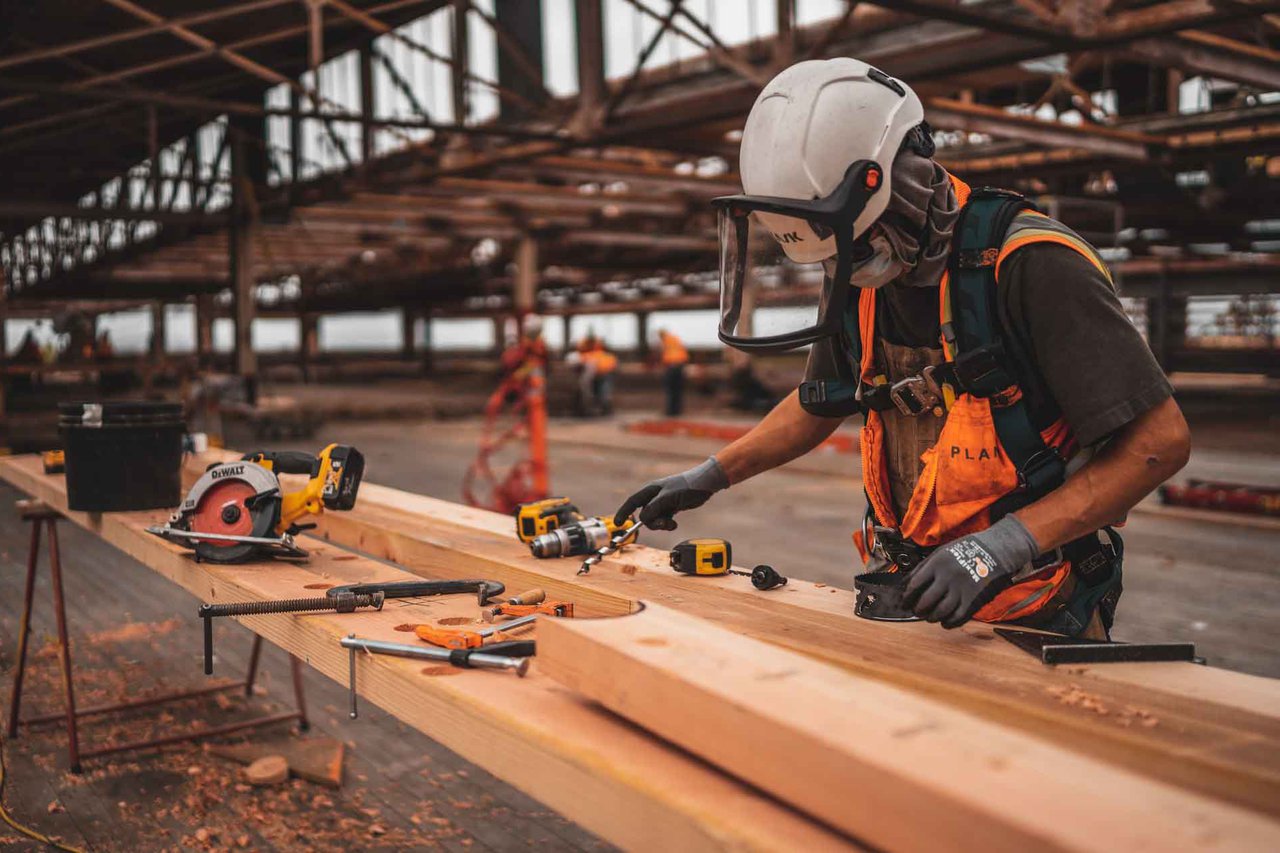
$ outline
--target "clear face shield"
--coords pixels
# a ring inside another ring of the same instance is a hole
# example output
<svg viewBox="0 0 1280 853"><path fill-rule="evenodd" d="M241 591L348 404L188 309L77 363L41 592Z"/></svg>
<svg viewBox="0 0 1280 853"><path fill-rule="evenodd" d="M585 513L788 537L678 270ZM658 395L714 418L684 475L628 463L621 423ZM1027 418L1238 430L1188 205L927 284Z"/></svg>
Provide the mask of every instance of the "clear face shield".
<svg viewBox="0 0 1280 853"><path fill-rule="evenodd" d="M882 169L870 160L853 164L836 190L826 198L808 201L744 195L714 199L719 215L721 313L719 335L722 341L743 351L763 352L789 350L838 333L849 298L849 277L854 265L869 254L866 235L855 241L852 226L882 182ZM752 309L765 304L770 310L763 314Z"/></svg>

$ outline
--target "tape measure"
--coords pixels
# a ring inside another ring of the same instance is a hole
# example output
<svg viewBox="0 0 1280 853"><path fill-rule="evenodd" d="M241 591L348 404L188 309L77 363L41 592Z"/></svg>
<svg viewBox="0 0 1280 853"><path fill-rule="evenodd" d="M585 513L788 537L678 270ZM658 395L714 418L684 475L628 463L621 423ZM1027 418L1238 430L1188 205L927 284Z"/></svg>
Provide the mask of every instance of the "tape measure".
<svg viewBox="0 0 1280 853"><path fill-rule="evenodd" d="M749 577L755 588L764 591L785 585L789 580L767 565L758 565L750 572L732 569L732 548L728 541L716 538L701 538L681 541L670 551L670 566L678 572L690 575L715 576L730 574Z"/></svg>
<svg viewBox="0 0 1280 853"><path fill-rule="evenodd" d="M670 565L675 571L692 575L722 575L729 572L732 561L732 550L729 541L716 538L687 539L677 544L670 552Z"/></svg>

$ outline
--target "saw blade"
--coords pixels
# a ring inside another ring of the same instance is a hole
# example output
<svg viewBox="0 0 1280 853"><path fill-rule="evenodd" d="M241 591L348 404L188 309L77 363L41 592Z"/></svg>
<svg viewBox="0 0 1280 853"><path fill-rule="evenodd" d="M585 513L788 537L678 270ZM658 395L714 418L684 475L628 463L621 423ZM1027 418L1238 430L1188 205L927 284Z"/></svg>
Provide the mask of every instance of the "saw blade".
<svg viewBox="0 0 1280 853"><path fill-rule="evenodd" d="M259 499L257 488L246 480L235 477L225 477L207 488L196 505L186 516L187 526L191 532L263 537L273 535L280 505L278 497ZM249 558L258 548L257 544L211 539L195 541L194 548L199 558L213 562L237 562Z"/></svg>

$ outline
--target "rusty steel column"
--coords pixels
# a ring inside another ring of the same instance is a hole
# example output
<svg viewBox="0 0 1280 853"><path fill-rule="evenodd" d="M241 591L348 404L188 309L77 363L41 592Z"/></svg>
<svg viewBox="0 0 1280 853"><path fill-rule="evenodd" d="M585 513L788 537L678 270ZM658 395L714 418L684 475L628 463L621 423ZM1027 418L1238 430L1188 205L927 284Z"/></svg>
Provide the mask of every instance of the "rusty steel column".
<svg viewBox="0 0 1280 853"><path fill-rule="evenodd" d="M515 264L516 268L513 284L512 300L515 313L520 317L535 310L536 305L536 292L538 280L538 241L533 235L525 234L521 237L515 253Z"/></svg>
<svg viewBox="0 0 1280 853"><path fill-rule="evenodd" d="M167 349L165 307L164 301L155 301L151 307L152 325L150 355L157 364L164 359Z"/></svg>
<svg viewBox="0 0 1280 853"><path fill-rule="evenodd" d="M452 100L455 124L464 125L469 112L468 82L466 76L470 66L468 42L468 22L467 18L468 0L453 0L452 10L453 20L451 60L452 60Z"/></svg>
<svg viewBox="0 0 1280 853"><path fill-rule="evenodd" d="M196 343L197 364L202 368L207 368L213 363L213 334L212 329L214 317L214 296L210 294L198 294L195 301Z"/></svg>
<svg viewBox="0 0 1280 853"><path fill-rule="evenodd" d="M497 57L498 84L535 104L543 97L544 85L542 7L542 0L495 0L494 15L497 24L513 44L512 48L522 54L518 60L499 38ZM500 99L499 114L502 121L515 122L530 117L529 110L520 104Z"/></svg>
<svg viewBox="0 0 1280 853"><path fill-rule="evenodd" d="M603 39L603 17L601 0L575 0L577 64L579 87L578 112L573 123L581 130L595 127L599 120L606 93Z"/></svg>
<svg viewBox="0 0 1280 853"><path fill-rule="evenodd" d="M359 54L359 67L361 102L361 162L366 165L375 157L375 137L376 131L373 123L375 118L376 108L373 63L373 49L371 42L361 47Z"/></svg>
<svg viewBox="0 0 1280 853"><path fill-rule="evenodd" d="M251 331L256 312L256 303L253 253L255 245L256 212L252 203L259 156L250 161L249 140L245 137L255 129L250 123L233 119L229 122L227 132L232 134L229 146L231 162L232 201L230 213L229 244L229 280L231 285L234 329L233 372L244 381L247 403L255 406L257 399L257 358L252 346Z"/></svg>

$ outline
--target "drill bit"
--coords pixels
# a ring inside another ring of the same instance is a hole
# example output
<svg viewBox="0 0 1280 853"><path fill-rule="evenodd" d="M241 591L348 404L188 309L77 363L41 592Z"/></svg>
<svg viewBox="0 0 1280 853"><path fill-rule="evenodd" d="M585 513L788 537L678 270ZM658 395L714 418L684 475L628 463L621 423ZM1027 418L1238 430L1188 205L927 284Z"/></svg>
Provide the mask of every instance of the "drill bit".
<svg viewBox="0 0 1280 853"><path fill-rule="evenodd" d="M628 539L642 527L642 522L638 521L628 527L617 532L606 545L600 548L584 560L577 574L588 574L592 566L619 550Z"/></svg>

